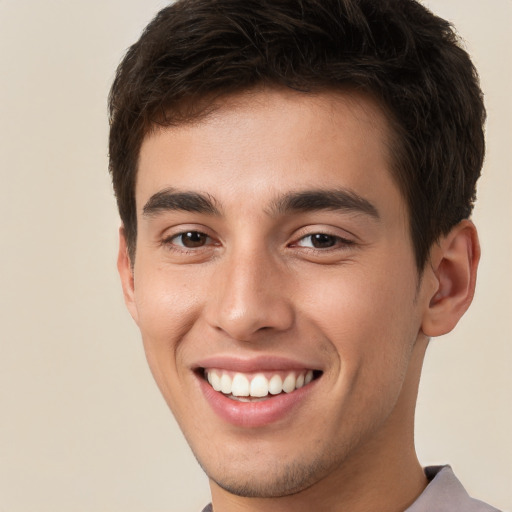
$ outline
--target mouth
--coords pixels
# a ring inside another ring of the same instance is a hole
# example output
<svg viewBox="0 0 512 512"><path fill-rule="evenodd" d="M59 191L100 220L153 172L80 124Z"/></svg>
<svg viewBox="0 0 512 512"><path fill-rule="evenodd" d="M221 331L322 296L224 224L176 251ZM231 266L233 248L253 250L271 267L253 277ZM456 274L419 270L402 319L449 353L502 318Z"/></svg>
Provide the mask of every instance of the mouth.
<svg viewBox="0 0 512 512"><path fill-rule="evenodd" d="M200 373L205 381L209 384L214 391L221 393L226 397L234 401L243 402L262 402L281 395L290 394L308 385L313 381L319 378L322 371L309 369L254 372L237 372L214 368L201 368Z"/></svg>
<svg viewBox="0 0 512 512"><path fill-rule="evenodd" d="M230 356L218 355L199 361L193 370L203 397L208 407L222 423L244 429L261 428L278 423L284 426L291 423L301 415L308 415L315 391L322 392L318 386L324 371L287 358L265 356L249 359L234 358Z"/></svg>

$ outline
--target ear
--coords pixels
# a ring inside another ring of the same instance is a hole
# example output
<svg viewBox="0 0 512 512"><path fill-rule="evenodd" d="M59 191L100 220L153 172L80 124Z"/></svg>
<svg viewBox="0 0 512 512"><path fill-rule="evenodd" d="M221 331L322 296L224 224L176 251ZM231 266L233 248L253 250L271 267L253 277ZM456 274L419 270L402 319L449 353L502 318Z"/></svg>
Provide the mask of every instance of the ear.
<svg viewBox="0 0 512 512"><path fill-rule="evenodd" d="M138 315L135 301L134 278L132 262L129 255L124 227L122 225L119 229L119 249L117 262L117 266L121 281L125 303L132 317L137 324L138 322Z"/></svg>
<svg viewBox="0 0 512 512"><path fill-rule="evenodd" d="M471 303L474 295L478 263L480 258L480 249L477 232L473 223L468 220L464 220L457 225L432 248L430 259L430 267L425 270L433 274L436 285L434 292L430 294L430 301L423 317L422 328L423 333L430 337L439 336L450 332L456 325Z"/></svg>

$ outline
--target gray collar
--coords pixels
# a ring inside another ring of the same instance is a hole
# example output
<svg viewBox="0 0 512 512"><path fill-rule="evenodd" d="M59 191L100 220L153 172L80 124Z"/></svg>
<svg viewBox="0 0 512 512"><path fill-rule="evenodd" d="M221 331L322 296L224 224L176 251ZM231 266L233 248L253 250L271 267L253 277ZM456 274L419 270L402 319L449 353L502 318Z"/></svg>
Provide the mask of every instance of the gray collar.
<svg viewBox="0 0 512 512"><path fill-rule="evenodd" d="M404 512L499 512L498 510L478 500L471 498L453 472L450 466L431 466L425 468L425 474L430 482L418 499Z"/></svg>

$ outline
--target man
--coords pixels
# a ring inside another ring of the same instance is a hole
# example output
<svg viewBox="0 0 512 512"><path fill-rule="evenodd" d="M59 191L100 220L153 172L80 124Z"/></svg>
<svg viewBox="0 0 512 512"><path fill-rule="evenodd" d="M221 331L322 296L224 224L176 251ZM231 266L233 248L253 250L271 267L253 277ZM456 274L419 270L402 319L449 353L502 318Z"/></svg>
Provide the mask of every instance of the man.
<svg viewBox="0 0 512 512"><path fill-rule="evenodd" d="M415 404L422 364L429 339L451 331L472 301L479 255L477 232L469 219L484 155L483 124L485 113L476 72L449 25L412 0L181 0L161 11L121 62L111 92L110 165L122 223L118 264L127 306L141 331L148 362L159 387L210 482L212 503L205 511L405 511L442 510L487 511L495 509L470 498L449 468L422 468L415 454L413 433Z"/></svg>

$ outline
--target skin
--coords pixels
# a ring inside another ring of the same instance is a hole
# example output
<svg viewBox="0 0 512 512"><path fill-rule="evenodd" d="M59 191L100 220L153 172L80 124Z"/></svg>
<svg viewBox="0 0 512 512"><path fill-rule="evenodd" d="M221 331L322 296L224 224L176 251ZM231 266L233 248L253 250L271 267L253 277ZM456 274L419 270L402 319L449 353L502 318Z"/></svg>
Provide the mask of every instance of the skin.
<svg viewBox="0 0 512 512"><path fill-rule="evenodd" d="M284 90L259 89L223 99L208 117L186 125L156 130L147 136L141 148L136 189L138 236L134 263L129 260L122 228L118 264L128 308L141 331L148 362L158 385L209 479L215 512L307 510L399 511L411 504L427 484L414 450L414 410L422 363L429 337L450 331L471 302L479 254L475 227L465 220L434 246L424 272L416 269L405 204L392 177L388 122L373 99L352 93L324 93L312 96ZM306 361L322 373L296 408L269 424L250 428L231 424L215 414L200 388L196 362L217 355L249 361L261 355ZM307 209L287 208L283 196L311 191L341 191L370 205L374 210L355 207ZM175 205L150 209L151 199L170 192L201 194L212 203L210 211L187 211ZM204 233L197 246L185 248L183 232ZM326 234L322 247L313 247L314 234Z"/></svg>

